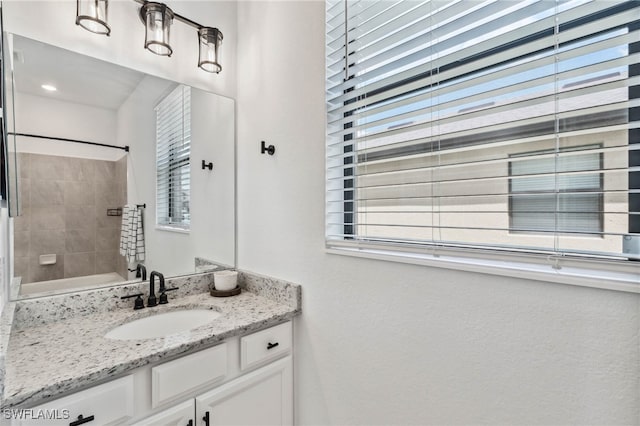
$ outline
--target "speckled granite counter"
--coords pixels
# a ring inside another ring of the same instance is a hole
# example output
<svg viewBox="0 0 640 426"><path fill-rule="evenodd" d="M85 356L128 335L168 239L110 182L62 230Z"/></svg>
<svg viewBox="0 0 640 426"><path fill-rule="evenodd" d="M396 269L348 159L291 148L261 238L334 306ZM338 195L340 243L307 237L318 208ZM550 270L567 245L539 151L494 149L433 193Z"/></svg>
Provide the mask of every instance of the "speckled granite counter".
<svg viewBox="0 0 640 426"><path fill-rule="evenodd" d="M4 395L1 408L33 406L66 393L83 388L142 366L191 351L201 349L233 336L240 335L274 325L292 318L300 312L300 286L249 273L240 273L240 281L243 292L237 296L226 298L212 298L206 291L211 274L200 274L183 285L182 295L172 298L170 304L137 311L132 310L133 300L127 300L126 306L114 307L123 303L118 296L133 293L140 288L132 285L92 292L86 295L74 295L76 306L105 297L115 306L81 310L63 318L52 319L42 314L36 320L27 316L20 322L16 320L33 306L16 308L14 323L4 358ZM172 335L165 338L121 341L103 337L106 332L123 323L139 318L170 310L195 308L216 310L221 313L220 317L210 323L187 332ZM54 304L65 302L42 299L40 303Z"/></svg>

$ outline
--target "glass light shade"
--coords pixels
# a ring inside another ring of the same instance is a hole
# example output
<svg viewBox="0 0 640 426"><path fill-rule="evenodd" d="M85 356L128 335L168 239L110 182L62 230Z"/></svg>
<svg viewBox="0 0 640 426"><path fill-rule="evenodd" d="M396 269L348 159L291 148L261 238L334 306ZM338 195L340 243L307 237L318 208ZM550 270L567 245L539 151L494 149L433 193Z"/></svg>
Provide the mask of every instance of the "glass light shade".
<svg viewBox="0 0 640 426"><path fill-rule="evenodd" d="M76 24L89 31L100 34L110 35L110 28L107 23L108 7L108 0L77 0L77 5Z"/></svg>
<svg viewBox="0 0 640 426"><path fill-rule="evenodd" d="M203 27L198 30L199 48L199 55L198 66L205 71L213 73L219 73L222 69L219 60L219 47L222 43L223 35L217 28Z"/></svg>
<svg viewBox="0 0 640 426"><path fill-rule="evenodd" d="M163 56L171 56L172 50L170 43L170 26L173 22L174 14L171 9L165 5L160 3L148 2L143 5L140 10L140 17L145 25L145 42L144 47L155 54Z"/></svg>

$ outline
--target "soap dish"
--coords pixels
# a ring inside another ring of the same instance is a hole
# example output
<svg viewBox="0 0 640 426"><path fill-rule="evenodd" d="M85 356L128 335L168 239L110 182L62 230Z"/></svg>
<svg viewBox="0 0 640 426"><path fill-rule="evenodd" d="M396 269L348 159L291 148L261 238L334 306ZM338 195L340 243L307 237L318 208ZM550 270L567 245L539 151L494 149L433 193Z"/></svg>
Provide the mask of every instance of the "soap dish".
<svg viewBox="0 0 640 426"><path fill-rule="evenodd" d="M237 295L241 293L241 288L238 286L230 290L219 290L211 289L210 292L211 296L218 297L226 297L233 296Z"/></svg>

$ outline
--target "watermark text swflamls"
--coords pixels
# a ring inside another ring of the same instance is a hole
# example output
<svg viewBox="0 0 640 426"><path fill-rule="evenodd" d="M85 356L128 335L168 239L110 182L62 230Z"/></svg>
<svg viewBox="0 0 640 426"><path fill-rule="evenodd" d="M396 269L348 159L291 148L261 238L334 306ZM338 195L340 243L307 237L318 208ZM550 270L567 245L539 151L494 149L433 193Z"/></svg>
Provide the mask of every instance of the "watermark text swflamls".
<svg viewBox="0 0 640 426"><path fill-rule="evenodd" d="M63 420L70 419L70 413L68 409L2 409L2 417L7 420Z"/></svg>

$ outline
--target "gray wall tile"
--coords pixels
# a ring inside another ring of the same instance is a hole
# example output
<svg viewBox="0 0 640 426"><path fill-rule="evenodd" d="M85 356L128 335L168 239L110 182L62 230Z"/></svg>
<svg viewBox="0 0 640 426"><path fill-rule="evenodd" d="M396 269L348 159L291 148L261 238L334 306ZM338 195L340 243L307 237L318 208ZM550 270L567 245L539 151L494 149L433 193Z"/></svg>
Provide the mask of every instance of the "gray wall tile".
<svg viewBox="0 0 640 426"><path fill-rule="evenodd" d="M95 197L93 185L82 182L66 181L64 185L64 204L68 206L74 206L83 205L81 206L95 205Z"/></svg>
<svg viewBox="0 0 640 426"><path fill-rule="evenodd" d="M126 184L127 178L127 157L126 155L121 158L121 159L116 161L115 164L115 180L119 182L125 182Z"/></svg>
<svg viewBox="0 0 640 426"><path fill-rule="evenodd" d="M63 205L65 201L65 188L64 181L54 180L45 180L31 179L31 185L30 206L35 207L47 207L57 205ZM26 207L24 203L22 207Z"/></svg>
<svg viewBox="0 0 640 426"><path fill-rule="evenodd" d="M14 224L14 232L29 231L30 229L30 222L31 214L29 209L23 209L22 214L13 218Z"/></svg>
<svg viewBox="0 0 640 426"><path fill-rule="evenodd" d="M95 274L95 259L96 257L95 252L90 252L86 253L80 253L64 254L64 277L73 277L91 275Z"/></svg>
<svg viewBox="0 0 640 426"><path fill-rule="evenodd" d="M93 182L95 179L95 169L96 161L91 159L69 158L65 166L64 175L64 179L68 181L72 181Z"/></svg>
<svg viewBox="0 0 640 426"><path fill-rule="evenodd" d="M68 161L68 157L35 154L31 154L31 162L30 175L32 179L39 180L65 180L65 169Z"/></svg>
<svg viewBox="0 0 640 426"><path fill-rule="evenodd" d="M96 160L95 167L96 174L95 175L95 182L114 182L116 175L116 166L115 162L111 161L104 161Z"/></svg>
<svg viewBox="0 0 640 426"><path fill-rule="evenodd" d="M29 280L28 273L29 257L25 256L26 257L14 257L14 276L22 278L22 282L31 282Z"/></svg>
<svg viewBox="0 0 640 426"><path fill-rule="evenodd" d="M42 231L31 231L31 238L30 251L29 249L30 256L38 256L42 254L49 254L56 253L61 254L65 252L65 230L44 230Z"/></svg>
<svg viewBox="0 0 640 426"><path fill-rule="evenodd" d="M73 206L65 205L65 227L67 230L76 229L88 229L95 230L96 224L95 207L90 205L88 206Z"/></svg>
<svg viewBox="0 0 640 426"><path fill-rule="evenodd" d="M95 239L95 231L92 229L82 229L80 230L67 230L65 238L65 253L94 252L96 248Z"/></svg>
<svg viewBox="0 0 640 426"><path fill-rule="evenodd" d="M42 230L65 230L65 215L64 206L60 205L58 206L41 207L33 207L30 209L31 219L31 230L37 231Z"/></svg>
<svg viewBox="0 0 640 426"><path fill-rule="evenodd" d="M121 228L122 220L122 216L107 216L107 209L113 207L108 207L101 205L95 206L95 207L96 228L114 228L116 227Z"/></svg>
<svg viewBox="0 0 640 426"><path fill-rule="evenodd" d="M117 228L98 228L96 232L96 251L113 251L119 249L121 231L119 227Z"/></svg>
<svg viewBox="0 0 640 426"><path fill-rule="evenodd" d="M100 182L96 181L95 183L96 205L105 207L112 208L122 207L123 203L121 197L119 189L119 184L111 182Z"/></svg>
<svg viewBox="0 0 640 426"><path fill-rule="evenodd" d="M96 251L96 268L95 273L99 274L102 273L116 272L119 254L115 249L110 251Z"/></svg>
<svg viewBox="0 0 640 426"><path fill-rule="evenodd" d="M14 229L16 233L16 244L15 269L24 282L30 282L71 277L116 271L126 278L127 274L127 263L119 253L119 242L122 216L107 216L107 208L121 208L126 202L126 186L127 160L126 155L116 162L35 154L19 153L18 158L20 202L22 207L22 215L14 219ZM57 254L56 265L39 265L39 254Z"/></svg>
<svg viewBox="0 0 640 426"><path fill-rule="evenodd" d="M17 160L18 174L19 178L30 178L31 172L30 174L31 167L30 158L31 154L27 153L17 153Z"/></svg>
<svg viewBox="0 0 640 426"><path fill-rule="evenodd" d="M18 193L19 201L18 201L20 205L23 210L28 208L31 204L31 179L27 178L18 178Z"/></svg>
<svg viewBox="0 0 640 426"><path fill-rule="evenodd" d="M31 236L31 232L27 231L14 231L14 257L24 257L29 256L29 251Z"/></svg>
<svg viewBox="0 0 640 426"><path fill-rule="evenodd" d="M39 265L39 256L30 256L29 261L29 277L28 282L36 282L64 278L64 260L63 255L57 255L56 263L52 265Z"/></svg>

